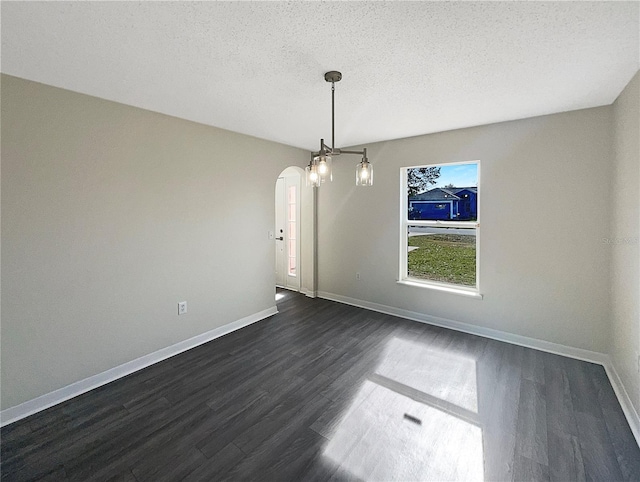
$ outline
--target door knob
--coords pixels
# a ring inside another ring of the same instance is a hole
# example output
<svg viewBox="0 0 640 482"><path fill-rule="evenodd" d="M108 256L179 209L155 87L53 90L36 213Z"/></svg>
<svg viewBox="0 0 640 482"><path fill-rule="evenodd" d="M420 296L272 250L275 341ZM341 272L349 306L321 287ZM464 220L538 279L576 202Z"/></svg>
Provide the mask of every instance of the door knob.
<svg viewBox="0 0 640 482"><path fill-rule="evenodd" d="M281 235L281 237L274 238L277 240L284 240L284 239Z"/></svg>

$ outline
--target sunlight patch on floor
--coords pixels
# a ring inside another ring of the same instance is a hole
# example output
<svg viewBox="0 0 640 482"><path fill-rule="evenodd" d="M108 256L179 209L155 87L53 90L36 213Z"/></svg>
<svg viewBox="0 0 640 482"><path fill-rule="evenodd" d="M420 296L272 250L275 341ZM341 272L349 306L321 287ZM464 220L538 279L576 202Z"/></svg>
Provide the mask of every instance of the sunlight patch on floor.
<svg viewBox="0 0 640 482"><path fill-rule="evenodd" d="M482 434L480 427L432 406L418 402L385 387L366 380L359 392L371 392L363 398L360 394L356 396L357 407L348 409L322 453L331 462L355 477L365 480L381 480L484 481Z"/></svg>
<svg viewBox="0 0 640 482"><path fill-rule="evenodd" d="M479 425L476 362L474 358L446 351L419 341L394 337L386 343L375 371L359 388L350 405L342 414L323 452L327 460L352 476L365 480L484 481L482 429Z"/></svg>
<svg viewBox="0 0 640 482"><path fill-rule="evenodd" d="M478 410L476 364L475 359L461 355L455 354L414 341L394 337L385 346L383 357L376 371L377 374L449 403L476 414Z"/></svg>

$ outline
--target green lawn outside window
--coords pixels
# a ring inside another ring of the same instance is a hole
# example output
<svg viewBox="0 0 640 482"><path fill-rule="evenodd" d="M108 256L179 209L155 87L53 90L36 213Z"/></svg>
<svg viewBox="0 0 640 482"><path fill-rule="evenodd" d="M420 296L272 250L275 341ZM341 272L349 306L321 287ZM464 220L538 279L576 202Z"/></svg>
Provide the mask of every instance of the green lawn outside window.
<svg viewBox="0 0 640 482"><path fill-rule="evenodd" d="M409 236L407 245L419 248L408 253L407 261L408 267L408 277L475 287L476 281L476 236L470 235L446 235L435 234L427 235Z"/></svg>

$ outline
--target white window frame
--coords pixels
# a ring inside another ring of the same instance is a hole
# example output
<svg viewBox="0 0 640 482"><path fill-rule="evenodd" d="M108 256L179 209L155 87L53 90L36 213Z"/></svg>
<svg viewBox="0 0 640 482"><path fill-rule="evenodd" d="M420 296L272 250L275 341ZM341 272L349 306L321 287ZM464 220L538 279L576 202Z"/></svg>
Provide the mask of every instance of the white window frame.
<svg viewBox="0 0 640 482"><path fill-rule="evenodd" d="M479 159L470 161L445 162L422 165L402 167L400 171L400 230L399 269L398 283L409 286L437 290L482 299L480 291L480 188L481 163ZM476 163L478 176L477 195L477 221L448 221L426 220L408 220L408 197L407 192L408 170L417 168L459 165ZM408 277L408 230L410 226L454 227L463 228L475 228L476 232L476 282L474 287Z"/></svg>

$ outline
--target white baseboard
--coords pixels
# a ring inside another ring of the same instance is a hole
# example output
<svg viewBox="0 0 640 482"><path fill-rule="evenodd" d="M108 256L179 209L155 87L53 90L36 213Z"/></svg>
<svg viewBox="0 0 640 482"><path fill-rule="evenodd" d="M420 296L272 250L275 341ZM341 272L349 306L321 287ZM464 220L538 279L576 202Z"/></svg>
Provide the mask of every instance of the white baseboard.
<svg viewBox="0 0 640 482"><path fill-rule="evenodd" d="M65 401L166 359L259 321L278 313L276 305L260 312L248 316L196 336L128 362L56 390L0 412L0 427L11 423Z"/></svg>
<svg viewBox="0 0 640 482"><path fill-rule="evenodd" d="M300 293L304 294L306 296L311 298L315 298L316 296L316 291L309 290L305 288L301 288Z"/></svg>
<svg viewBox="0 0 640 482"><path fill-rule="evenodd" d="M602 365L606 372L636 440L640 447L640 419L617 372L611 359L607 354L587 350L492 329L411 311L322 291L317 292L318 297L407 319L484 337L517 345Z"/></svg>
<svg viewBox="0 0 640 482"><path fill-rule="evenodd" d="M605 370L614 390L635 438L640 447L640 416L633 405L626 389L620 377L619 376L612 359L609 357L608 363L604 364Z"/></svg>

